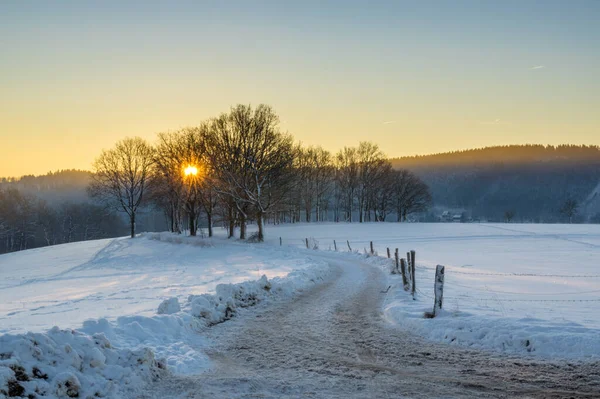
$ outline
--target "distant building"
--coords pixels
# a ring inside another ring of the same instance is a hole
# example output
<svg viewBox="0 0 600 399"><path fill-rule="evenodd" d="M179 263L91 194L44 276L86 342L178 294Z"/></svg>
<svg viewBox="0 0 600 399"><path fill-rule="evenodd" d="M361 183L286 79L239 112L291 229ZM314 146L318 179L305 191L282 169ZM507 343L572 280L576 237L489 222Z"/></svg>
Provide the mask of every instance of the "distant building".
<svg viewBox="0 0 600 399"><path fill-rule="evenodd" d="M443 211L440 217L440 221L445 222L452 222L453 218L452 213L451 215L450 211Z"/></svg>

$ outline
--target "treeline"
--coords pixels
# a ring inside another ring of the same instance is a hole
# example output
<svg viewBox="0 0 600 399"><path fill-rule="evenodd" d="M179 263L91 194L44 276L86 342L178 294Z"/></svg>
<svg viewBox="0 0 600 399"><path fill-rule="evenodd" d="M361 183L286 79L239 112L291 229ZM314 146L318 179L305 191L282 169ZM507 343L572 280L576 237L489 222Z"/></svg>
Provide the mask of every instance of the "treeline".
<svg viewBox="0 0 600 399"><path fill-rule="evenodd" d="M547 165L568 164L600 163L600 147L596 145L546 145L529 144L525 145L516 145L496 146L425 155L410 156L390 159L395 167L404 167L429 168L441 166L458 168L463 167L483 166L493 164L516 165L544 163Z"/></svg>
<svg viewBox="0 0 600 399"><path fill-rule="evenodd" d="M398 221L405 220L410 214L426 210L432 201L428 188L417 176L406 170L395 170L384 154L374 143L362 142L356 147L346 147L334 155L319 147L304 148L279 129L279 117L267 104L256 107L238 105L229 111L196 126L158 135L157 143L153 145L139 138L131 138L120 141L112 149L103 151L95 162L89 193L93 197L127 214L130 222L130 234L134 237L138 210L150 203L164 212L171 230L175 232L189 231L191 235L196 235L201 215L205 217L209 236L213 234L212 227L216 222L223 223L232 238L238 226L240 239L247 239L246 226L251 221L257 223L258 231L253 240L264 241L264 226L267 221L277 223L302 221L321 221L331 215L334 221L384 221L394 212Z"/></svg>
<svg viewBox="0 0 600 399"><path fill-rule="evenodd" d="M596 146L585 146L565 145L555 146L529 145L517 146L516 145L469 150L442 154L392 159L394 167L410 169L430 187L434 201L438 206L465 210L474 218L502 222L508 220L530 222L597 222L600 214L600 148ZM565 204L574 202L578 205L575 212L564 212Z"/></svg>
<svg viewBox="0 0 600 399"><path fill-rule="evenodd" d="M58 205L64 202L74 202L76 203L89 201L85 188L89 185L91 177L91 172L87 171L71 169L52 172L39 176L28 175L17 178L0 177L0 189L17 189L22 193L40 198L50 205Z"/></svg>
<svg viewBox="0 0 600 399"><path fill-rule="evenodd" d="M97 205L86 203L80 203L64 202L55 207L51 206L45 201L40 199L33 195L24 193L14 187L6 188L0 188L0 253L4 253L51 245L123 235L127 230L126 226L118 216Z"/></svg>

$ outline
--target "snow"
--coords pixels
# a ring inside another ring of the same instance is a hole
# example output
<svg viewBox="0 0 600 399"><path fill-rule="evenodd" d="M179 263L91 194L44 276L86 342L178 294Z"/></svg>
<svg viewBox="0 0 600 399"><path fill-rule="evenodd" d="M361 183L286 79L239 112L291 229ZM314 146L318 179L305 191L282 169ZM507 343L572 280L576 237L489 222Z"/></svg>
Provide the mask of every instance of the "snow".
<svg viewBox="0 0 600 399"><path fill-rule="evenodd" d="M318 242L321 250L333 250L333 239L337 241L338 251L348 251L346 240L350 241L352 249L361 253L369 249L369 241L373 241L376 252L386 257L386 247L398 248L402 258L411 249L417 250L417 296L415 302L402 288L401 277L389 274L389 283L392 287L385 298L384 315L389 322L435 341L503 352L548 358L600 359L600 320L597 316L597 307L600 303L600 225L474 224L398 224L394 223L338 224L320 224L281 225L269 230L271 243L278 246L280 236L284 244L302 248L307 237ZM436 319L423 319L424 311L432 311L434 275L436 264L445 265L444 312ZM390 266L387 260L369 258L388 273Z"/></svg>
<svg viewBox="0 0 600 399"><path fill-rule="evenodd" d="M166 299L159 305L157 312L159 314L171 314L179 312L181 309L178 299L179 298L173 297L172 298Z"/></svg>
<svg viewBox="0 0 600 399"><path fill-rule="evenodd" d="M211 366L203 351L209 344L202 334L203 329L231 318L257 304L292 297L322 280L330 272L325 262L313 259L299 251L233 242L223 239L206 240L161 233L145 235L136 239L105 240L89 245L74 244L52 247L0 257L0 276L8 276L0 291L2 329L0 337L0 396L9 394L10 387L24 390L24 395L35 392L51 397L133 394L164 371L180 374L198 373ZM24 377L19 380L12 368L22 368ZM20 290L37 294L32 299L21 294ZM20 276L14 265L26 264ZM37 378L35 370L41 370L45 378ZM44 270L38 277L35 273L35 266ZM64 329L55 328L45 331L55 323Z"/></svg>
<svg viewBox="0 0 600 399"><path fill-rule="evenodd" d="M189 295L214 292L219 283L238 283L259 278L265 274L269 279L288 275L291 271L310 267L314 262L302 255L276 248L232 242L219 238L212 241L161 233L149 233L135 240L125 239L101 240L61 245L8 254L0 256L0 333L40 332L57 325L63 328L78 328L85 320L105 318L114 322L118 317L132 315L151 316L155 314L159 305L164 300L176 296L183 304Z"/></svg>
<svg viewBox="0 0 600 399"><path fill-rule="evenodd" d="M105 397L111 394L138 392L140 387L166 372L164 364L156 360L152 351L145 348L135 350L114 348L103 334L88 335L74 330L62 330L54 328L45 333L31 333L15 335L7 334L0 336L0 395L15 396L25 396L35 393L41 396L56 397Z"/></svg>
<svg viewBox="0 0 600 399"><path fill-rule="evenodd" d="M407 224L385 223L347 224L323 223L269 226L267 244L248 244L224 238L222 230L214 240L151 232L135 239L113 239L61 245L0 256L0 396L24 390L24 394L36 392L49 397L108 395L133 395L149 382L165 373L195 374L212 366L205 351L211 344L203 332L208 327L243 314L256 305L261 306L296 295L325 279L329 273L328 260L331 256L366 262L385 271L391 289L387 292L383 310L385 319L398 328L410 330L434 341L527 356L592 360L600 359L600 319L595 315L600 296L600 227L592 225L450 224ZM373 240L376 252L385 257L387 246L403 255L413 248L417 253L417 295L414 301L402 288L400 276L390 274L390 260L362 255ZM438 263L446 266L443 312L434 319L424 319L423 313L432 309L434 268ZM332 254L334 238L340 254ZM355 252L348 253L346 239Z"/></svg>

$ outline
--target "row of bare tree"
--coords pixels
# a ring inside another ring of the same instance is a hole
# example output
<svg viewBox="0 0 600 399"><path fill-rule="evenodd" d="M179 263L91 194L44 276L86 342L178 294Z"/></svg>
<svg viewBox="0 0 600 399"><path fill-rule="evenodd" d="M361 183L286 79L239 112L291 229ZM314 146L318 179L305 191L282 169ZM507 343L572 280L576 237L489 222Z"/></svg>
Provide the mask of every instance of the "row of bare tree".
<svg viewBox="0 0 600 399"><path fill-rule="evenodd" d="M240 239L247 239L246 226L249 221L255 221L259 230L252 239L264 241L264 224L269 220L275 223L300 221L302 211L307 222L325 220L331 213L335 221L353 221L353 215L358 214L359 221L385 221L389 213L396 212L398 221L405 220L409 214L425 210L431 203L429 189L418 177L406 170L394 170L384 154L375 144L364 142L357 147L345 148L334 155L319 147L304 148L279 129L279 117L267 104L256 108L239 104L226 113L202 123L198 126L160 134L155 147L140 138L131 138L118 142L113 149L103 151L94 164L93 181L89 189L90 194L128 214L131 227L131 237L135 236L136 215L141 206L150 203L163 210L168 220L171 231L180 232L186 229L195 236L201 215L205 215L210 237L214 223L221 220L227 227L232 238L238 225Z"/></svg>
<svg viewBox="0 0 600 399"><path fill-rule="evenodd" d="M119 217L99 206L87 203L74 203L66 202L54 207L32 195L21 192L14 188L0 189L0 253L10 252L51 245L117 236L123 234L123 223Z"/></svg>

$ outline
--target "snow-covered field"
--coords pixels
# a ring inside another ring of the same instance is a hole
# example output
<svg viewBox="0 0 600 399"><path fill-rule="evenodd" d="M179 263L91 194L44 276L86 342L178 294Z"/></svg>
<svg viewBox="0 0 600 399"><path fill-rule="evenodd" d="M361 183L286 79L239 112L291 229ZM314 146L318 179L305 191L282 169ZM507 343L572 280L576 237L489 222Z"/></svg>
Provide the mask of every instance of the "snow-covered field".
<svg viewBox="0 0 600 399"><path fill-rule="evenodd" d="M0 256L0 395L16 393L23 388L25 394L35 392L50 396L68 395L67 390L82 397L113 395L136 390L166 370L179 374L198 373L211 365L203 350L209 344L200 332L209 325L223 321L253 305L291 296L313 286L328 274L326 262L312 259L301 251L233 242L220 238L209 240L164 234L149 233L135 239L102 240L43 248Z"/></svg>
<svg viewBox="0 0 600 399"><path fill-rule="evenodd" d="M213 292L219 283L237 283L260 278L263 274L269 278L285 276L293 270L303 269L315 263L302 255L278 249L242 244L229 243L216 239L213 246L203 247L205 240L150 233L138 240L120 239L100 240L53 246L0 256L0 333L38 332L57 326L64 328L79 328L85 320L103 318L114 320L121 316L153 316L162 300L171 297L185 298L189 295ZM160 237L166 240L188 242L192 245L177 245L177 243L161 241Z"/></svg>
<svg viewBox="0 0 600 399"><path fill-rule="evenodd" d="M328 276L327 257L305 247L305 237L321 251L332 251L335 238L339 252L348 252L346 239L355 251L363 252L373 240L376 252L385 257L386 248L417 251L417 296L415 301L401 288L400 277L388 275L390 288L384 302L384 315L389 322L435 341L524 355L585 360L600 359L600 320L596 310L600 300L600 226L591 225L445 224L341 224L324 223L268 226L266 246L225 240L221 229L213 241L151 232L136 239L101 240L43 248L0 256L0 398L4 387L57 396L77 392L80 396L109 394L126 389L134 391L163 373L190 374L206 369L210 363L203 350L210 345L201 330L246 310L247 306L289 297L308 288ZM423 319L423 312L431 309L435 265L446 265L444 313L434 319ZM367 261L387 271L389 260L371 257ZM339 253L348 260L363 258L357 254Z"/></svg>
<svg viewBox="0 0 600 399"><path fill-rule="evenodd" d="M530 354L556 358L600 358L600 318L596 310L600 304L600 225L472 224L388 224L362 224L281 225L269 230L271 242L277 246L280 235L284 244L302 247L306 237L315 238L321 250L333 250L333 239L337 241L338 251L348 251L346 240L350 241L351 248L362 253L372 239L376 252L386 257L386 247L399 248L402 258L411 248L417 252L417 300L413 301L400 287L399 277L389 276L392 287L386 299L385 314L389 321L437 341L514 353ZM423 312L432 308L434 272L436 264L446 265L443 315L433 320L423 319Z"/></svg>

